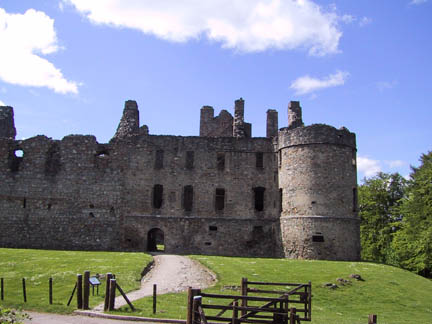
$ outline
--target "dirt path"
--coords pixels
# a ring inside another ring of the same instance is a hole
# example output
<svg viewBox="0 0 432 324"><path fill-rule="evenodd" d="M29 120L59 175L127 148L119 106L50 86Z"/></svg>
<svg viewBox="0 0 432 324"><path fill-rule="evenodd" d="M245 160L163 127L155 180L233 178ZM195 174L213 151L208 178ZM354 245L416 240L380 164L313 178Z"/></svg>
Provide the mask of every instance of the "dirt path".
<svg viewBox="0 0 432 324"><path fill-rule="evenodd" d="M184 256L160 254L154 256L154 265L150 272L142 279L140 289L127 294L128 298L132 301L139 299L146 296L151 296L153 292L153 284L157 284L157 295L172 292L178 292L186 290L190 286L196 288L204 288L213 285L216 281L216 276L197 262ZM122 321L75 315L64 315L40 313L29 312L32 318L31 322L26 319L25 324L100 324L123 323L138 323L136 322L121 320ZM117 297L115 304L116 308L120 307L126 304L122 297ZM103 303L92 310L98 312L103 312Z"/></svg>
<svg viewBox="0 0 432 324"><path fill-rule="evenodd" d="M147 275L142 280L140 289L127 294L130 302L153 294L153 284L157 284L157 295L172 292L180 292L188 289L189 286L196 288L205 288L214 284L216 280L216 276L197 262L186 257L177 255L160 254L154 256L155 265ZM120 296L116 298L115 305L116 308L126 305L124 298ZM92 310L96 311L103 311L103 303Z"/></svg>

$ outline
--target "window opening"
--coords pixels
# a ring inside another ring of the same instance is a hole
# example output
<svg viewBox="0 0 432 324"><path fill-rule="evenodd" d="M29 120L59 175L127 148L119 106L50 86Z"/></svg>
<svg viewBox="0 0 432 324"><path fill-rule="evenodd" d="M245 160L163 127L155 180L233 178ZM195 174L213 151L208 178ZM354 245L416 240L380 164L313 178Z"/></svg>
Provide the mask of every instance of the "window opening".
<svg viewBox="0 0 432 324"><path fill-rule="evenodd" d="M255 187L254 189L253 187L254 193L254 202L255 210L258 211L263 211L264 209L264 196L265 188L261 187Z"/></svg>
<svg viewBox="0 0 432 324"><path fill-rule="evenodd" d="M193 169L194 167L194 151L187 151L186 154L186 169Z"/></svg>
<svg viewBox="0 0 432 324"><path fill-rule="evenodd" d="M163 150L157 150L156 152L155 165L155 169L161 169L163 168L164 152Z"/></svg>
<svg viewBox="0 0 432 324"><path fill-rule="evenodd" d="M281 187L279 190L279 212L282 212L283 200L283 190Z"/></svg>
<svg viewBox="0 0 432 324"><path fill-rule="evenodd" d="M312 237L312 241L315 242L324 242L324 236L320 234L318 235L313 235Z"/></svg>
<svg viewBox="0 0 432 324"><path fill-rule="evenodd" d="M357 210L357 188L353 188L353 212L356 212Z"/></svg>
<svg viewBox="0 0 432 324"><path fill-rule="evenodd" d="M206 247L207 246L211 246L213 244L210 242L205 242Z"/></svg>
<svg viewBox="0 0 432 324"><path fill-rule="evenodd" d="M225 168L225 153L217 153L217 169L221 171L223 171Z"/></svg>
<svg viewBox="0 0 432 324"><path fill-rule="evenodd" d="M224 209L225 195L225 189L221 188L217 188L216 191L215 208L218 211L220 211Z"/></svg>
<svg viewBox="0 0 432 324"><path fill-rule="evenodd" d="M256 168L262 169L264 166L263 156L263 152L257 152L256 155Z"/></svg>
<svg viewBox="0 0 432 324"><path fill-rule="evenodd" d="M25 197L23 200L23 206L22 204L23 208L26 208L27 202Z"/></svg>
<svg viewBox="0 0 432 324"><path fill-rule="evenodd" d="M153 186L153 207L157 209L159 209L162 207L163 199L163 185L157 184Z"/></svg>
<svg viewBox="0 0 432 324"><path fill-rule="evenodd" d="M209 226L209 231L217 231L217 226Z"/></svg>
<svg viewBox="0 0 432 324"><path fill-rule="evenodd" d="M186 212L187 211L191 211L193 206L193 187L190 185L188 185L184 187L183 200L183 206Z"/></svg>

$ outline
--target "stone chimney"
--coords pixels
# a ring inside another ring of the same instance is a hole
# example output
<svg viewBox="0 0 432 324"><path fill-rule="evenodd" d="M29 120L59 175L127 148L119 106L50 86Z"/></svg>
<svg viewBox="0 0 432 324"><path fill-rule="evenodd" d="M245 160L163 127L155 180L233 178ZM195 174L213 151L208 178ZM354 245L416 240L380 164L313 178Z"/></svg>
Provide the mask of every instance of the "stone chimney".
<svg viewBox="0 0 432 324"><path fill-rule="evenodd" d="M13 108L9 106L0 106L0 138L8 138L15 139L16 135L16 131L14 123L14 115Z"/></svg>
<svg viewBox="0 0 432 324"><path fill-rule="evenodd" d="M241 98L237 100L236 99L235 104L233 126L233 137L241 138L246 136L245 135L244 114L244 100Z"/></svg>
<svg viewBox="0 0 432 324"><path fill-rule="evenodd" d="M125 104L122 117L119 124L115 135L113 139L121 139L132 136L132 135L136 135L140 133L139 122L139 112L137 102L132 100L127 100Z"/></svg>
<svg viewBox="0 0 432 324"><path fill-rule="evenodd" d="M304 126L302 119L302 111L300 106L299 101L292 101L289 103L288 110L288 128L296 128L302 126Z"/></svg>
<svg viewBox="0 0 432 324"><path fill-rule="evenodd" d="M268 111L267 109L267 118L266 133L266 137L270 138L278 135L278 113L277 111L273 109L269 109Z"/></svg>

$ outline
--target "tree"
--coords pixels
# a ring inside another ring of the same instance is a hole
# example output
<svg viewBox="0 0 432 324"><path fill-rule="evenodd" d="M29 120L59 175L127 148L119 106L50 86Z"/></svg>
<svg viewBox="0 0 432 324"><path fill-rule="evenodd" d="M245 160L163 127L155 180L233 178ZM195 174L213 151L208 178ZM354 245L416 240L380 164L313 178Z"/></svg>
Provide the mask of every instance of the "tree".
<svg viewBox="0 0 432 324"><path fill-rule="evenodd" d="M418 168L413 167L410 176L410 181L406 197L404 198L400 209L404 216L402 221L400 230L396 233L392 244L401 267L417 273L429 278L432 274L432 151L427 154L423 154L420 159L421 164Z"/></svg>
<svg viewBox="0 0 432 324"><path fill-rule="evenodd" d="M389 174L380 172L374 177L368 179L364 178L364 182L359 188L359 212L361 220L361 235L362 259L366 260L392 264L397 264L391 246L393 234L397 229L402 217L399 208L406 189L407 181L398 173Z"/></svg>

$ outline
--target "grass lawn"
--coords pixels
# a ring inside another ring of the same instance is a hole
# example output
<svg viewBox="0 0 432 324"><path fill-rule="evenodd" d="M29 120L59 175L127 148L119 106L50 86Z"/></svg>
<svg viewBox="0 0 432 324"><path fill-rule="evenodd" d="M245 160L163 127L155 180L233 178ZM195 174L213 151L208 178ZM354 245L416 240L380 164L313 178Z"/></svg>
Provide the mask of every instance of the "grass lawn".
<svg viewBox="0 0 432 324"><path fill-rule="evenodd" d="M0 300L0 307L5 308L9 307L48 312L67 313L72 312L76 307L76 294L70 306L66 305L76 281L76 274L89 270L91 277L97 273L102 274L109 272L114 273L123 290L128 291L139 288L142 270L152 259L150 255L141 253L99 252L65 251L34 250L28 249L10 249L0 248L0 278L4 278L4 301ZM102 302L105 290L104 280L99 288L99 296L93 296L90 292L90 302L91 308ZM51 276L53 280L53 305L49 305L48 281ZM26 278L27 303L23 303L22 278Z"/></svg>
<svg viewBox="0 0 432 324"><path fill-rule="evenodd" d="M240 286L242 276L250 280L263 281L305 283L312 280L312 323L319 324L337 323L342 324L363 324L367 323L368 314L377 314L379 324L425 323L432 323L432 281L403 270L394 267L371 263L355 262L310 261L302 260L241 258L203 256L192 256L217 274L219 282L213 287L204 291L222 294L239 294L239 291L223 290L223 286ZM158 311L154 317L152 313L152 298L146 298L133 302L139 312L134 312L133 315L152 317L184 319L186 314L186 293L162 295L158 296ZM350 279L352 283L333 290L322 286L326 283L337 283L336 278ZM360 274L365 281L358 281L348 278L350 274ZM117 313L130 314L125 307Z"/></svg>

